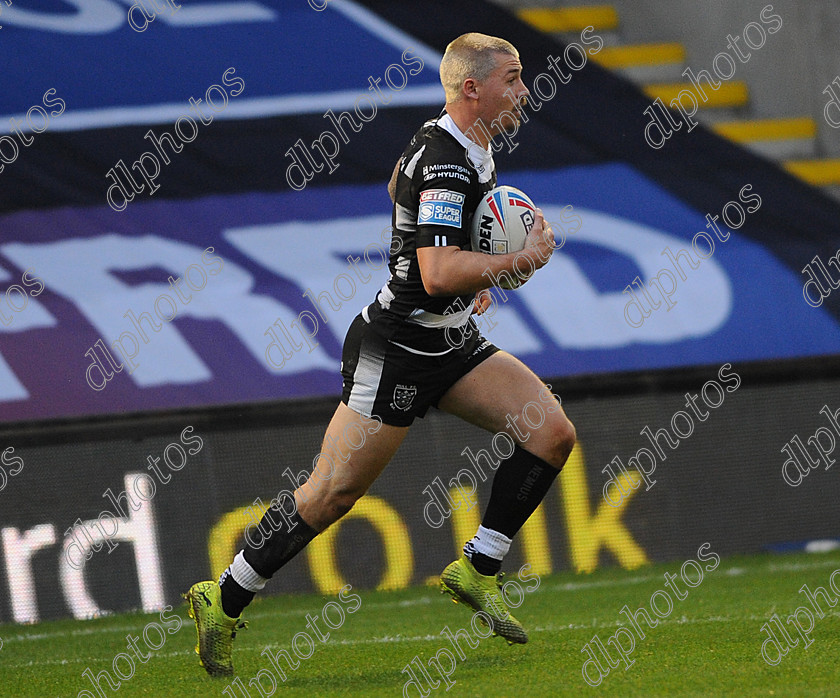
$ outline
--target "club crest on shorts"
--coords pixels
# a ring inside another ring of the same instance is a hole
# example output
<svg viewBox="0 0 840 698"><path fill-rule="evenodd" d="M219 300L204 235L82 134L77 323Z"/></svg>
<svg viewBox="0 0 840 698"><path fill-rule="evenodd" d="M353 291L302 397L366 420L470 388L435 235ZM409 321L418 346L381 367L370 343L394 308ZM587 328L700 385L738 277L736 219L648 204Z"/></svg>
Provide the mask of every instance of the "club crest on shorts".
<svg viewBox="0 0 840 698"><path fill-rule="evenodd" d="M413 385L407 385L397 384L394 390L393 397L392 408L406 411L410 408L417 393L417 387Z"/></svg>

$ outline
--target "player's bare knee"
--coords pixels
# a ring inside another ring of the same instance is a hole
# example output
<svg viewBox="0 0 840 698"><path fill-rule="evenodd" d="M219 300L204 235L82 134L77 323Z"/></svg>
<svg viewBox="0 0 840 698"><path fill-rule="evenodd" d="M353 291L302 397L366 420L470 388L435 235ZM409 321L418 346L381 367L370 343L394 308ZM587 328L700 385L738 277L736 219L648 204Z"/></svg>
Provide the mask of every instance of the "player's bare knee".
<svg viewBox="0 0 840 698"><path fill-rule="evenodd" d="M564 462L571 453L576 443L577 437L576 430L572 422L565 418L561 431L560 438L559 438L564 455Z"/></svg>
<svg viewBox="0 0 840 698"><path fill-rule="evenodd" d="M562 468L572 451L576 442L576 431L574 425L567 419L563 419L551 424L551 430L549 451L545 460L558 469Z"/></svg>

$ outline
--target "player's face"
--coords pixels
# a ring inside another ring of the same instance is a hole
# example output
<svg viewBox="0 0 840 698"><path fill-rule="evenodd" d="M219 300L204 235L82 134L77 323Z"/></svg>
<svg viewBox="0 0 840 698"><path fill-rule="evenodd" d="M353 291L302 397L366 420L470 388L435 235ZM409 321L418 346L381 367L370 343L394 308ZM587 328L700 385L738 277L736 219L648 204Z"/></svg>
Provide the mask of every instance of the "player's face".
<svg viewBox="0 0 840 698"><path fill-rule="evenodd" d="M519 126L521 112L529 92L521 78L522 68L519 59L509 54L496 53L496 67L484 83L482 96L486 98L484 114L484 123L489 129L491 123L495 121L497 126L490 128L492 135L500 134L503 129L513 131ZM516 121L515 125L507 115L502 119L498 119L504 110L513 114Z"/></svg>

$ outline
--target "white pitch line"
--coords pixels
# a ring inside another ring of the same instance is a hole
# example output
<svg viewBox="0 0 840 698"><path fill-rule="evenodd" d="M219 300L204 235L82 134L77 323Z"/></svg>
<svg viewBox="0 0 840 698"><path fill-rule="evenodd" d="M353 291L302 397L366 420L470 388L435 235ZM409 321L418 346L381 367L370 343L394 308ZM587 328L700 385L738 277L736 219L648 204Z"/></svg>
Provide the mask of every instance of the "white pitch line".
<svg viewBox="0 0 840 698"><path fill-rule="evenodd" d="M81 628L69 631L55 632L32 633L1 636L4 642L15 642L45 640L62 637L73 636L84 636L109 633L117 633L137 631L139 625L124 625L99 628ZM369 602L360 607L375 609L400 608L431 604L433 597L421 597L423 598L389 602ZM275 618L278 612L259 611L248 613L248 619ZM314 612L314 608L298 609L283 612L284 617L297 616L303 617L307 614ZM182 624L187 625L192 621L182 619Z"/></svg>
<svg viewBox="0 0 840 698"><path fill-rule="evenodd" d="M442 635L428 635L404 637L399 635L378 637L368 639L338 640L331 639L322 645L358 646L363 645L420 642L440 642L447 639ZM660 625L684 625L716 623L761 622L768 620L766 616L749 615L736 617L712 616L705 618L688 618L684 616L678 619L657 619ZM620 621L580 624L572 624L539 626L527 629L529 633L558 632L584 630L602 630L628 626ZM78 664L113 661L113 656L99 658L91 657L56 660L33 661L14 664L3 664L3 668L25 668L37 666ZM291 644L279 643L267 643L254 647L245 646L237 648L237 653L260 654L266 649L292 648ZM151 652L152 657L170 657L195 655L194 651L190 649L167 652ZM825 614L840 618L840 611L835 611Z"/></svg>
<svg viewBox="0 0 840 698"><path fill-rule="evenodd" d="M825 567L836 566L840 569L840 561L836 560L832 561L824 560L823 561L810 563L770 563L767 567L768 571L776 572L799 571L809 569L815 569Z"/></svg>
<svg viewBox="0 0 840 698"><path fill-rule="evenodd" d="M572 582L542 586L533 593L539 593L543 591L572 591L608 587L630 586L661 579L659 575L638 575L622 579L585 582ZM83 628L70 631L23 634L3 636L4 642L19 642L45 640L68 636L83 636L107 633L116 633L137 631L138 625L101 628ZM840 560L822 560L811 563L770 563L761 568L756 568L755 572L786 573L835 566L840 567ZM419 598L397 601L370 602L363 604L362 608L393 608L432 604L433 595ZM716 575L721 574L729 576L731 571L736 570L739 575L753 572L739 567L733 567L707 573ZM247 615L251 620L276 616L276 611L258 611ZM310 608L283 612L288 616L304 616L314 610ZM557 629L577 629L594 626L590 624L585 626L557 626ZM357 644L385 641L375 639L364 641L350 641ZM767 620L762 617L746 617L741 620ZM618 623L602 627L618 627ZM840 615L840 612L832 612L828 615ZM662 624L675 621L660 620ZM50 663L64 663L52 659ZM190 622L185 620L184 626ZM419 640L424 638L411 638Z"/></svg>
<svg viewBox="0 0 840 698"><path fill-rule="evenodd" d="M823 560L818 562L808 563L770 563L764 567L752 569L737 567L727 568L704 573L713 575L738 576L746 574L767 573L779 573L794 572L835 566L840 569L840 560ZM585 582L571 582L548 585L544 589L555 591L574 591L595 588L629 586L655 580L661 580L663 575L639 575L622 579Z"/></svg>

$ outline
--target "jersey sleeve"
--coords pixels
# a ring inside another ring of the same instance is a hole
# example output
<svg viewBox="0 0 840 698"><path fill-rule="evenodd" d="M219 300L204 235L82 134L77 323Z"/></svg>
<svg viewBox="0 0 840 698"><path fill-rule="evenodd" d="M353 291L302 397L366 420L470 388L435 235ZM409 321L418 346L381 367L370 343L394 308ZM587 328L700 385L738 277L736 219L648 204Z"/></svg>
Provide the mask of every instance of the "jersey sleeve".
<svg viewBox="0 0 840 698"><path fill-rule="evenodd" d="M453 163L426 164L420 163L421 180L418 186L417 196L418 211L416 241L416 247L449 246L468 247L470 238L470 224L473 212L474 203L470 194L473 187L468 171L461 165Z"/></svg>

